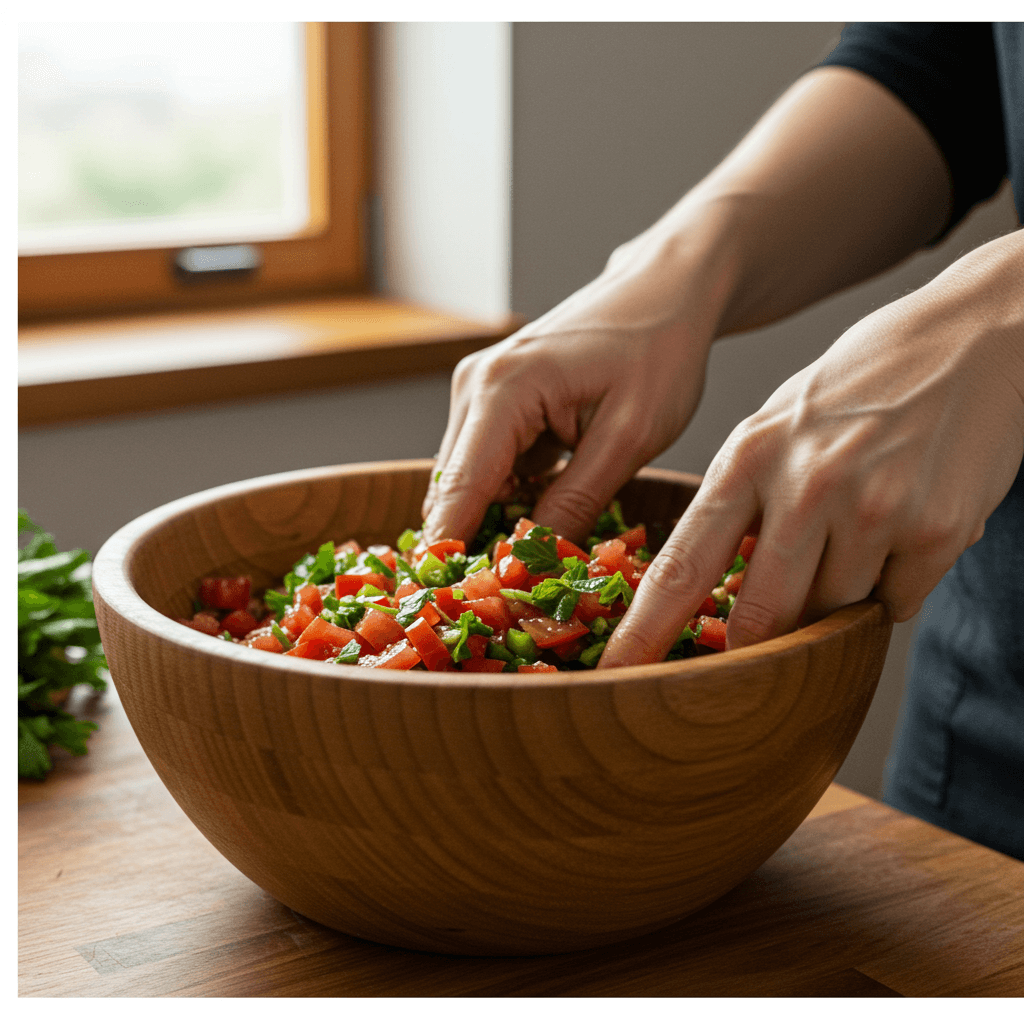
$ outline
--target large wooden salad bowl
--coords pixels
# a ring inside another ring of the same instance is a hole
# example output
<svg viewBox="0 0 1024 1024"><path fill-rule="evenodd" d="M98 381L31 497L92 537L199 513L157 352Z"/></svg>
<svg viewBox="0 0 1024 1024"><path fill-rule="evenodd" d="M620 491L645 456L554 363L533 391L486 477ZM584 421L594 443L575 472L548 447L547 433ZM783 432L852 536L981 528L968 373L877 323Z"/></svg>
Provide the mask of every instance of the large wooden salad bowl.
<svg viewBox="0 0 1024 1024"><path fill-rule="evenodd" d="M295 911L349 934L409 948L463 954L531 954L587 948L652 931L717 899L755 870L789 837L831 782L860 728L883 666L891 625L880 604L869 601L845 608L813 626L748 649L652 666L536 675L402 672L339 666L270 654L203 635L166 617L188 615L201 576L251 574L255 588L275 583L297 558L329 539L391 544L404 527L417 525L431 463L412 461L307 470L228 485L171 503L128 524L105 544L94 563L95 603L111 674L139 740L171 794L210 842L244 874ZM620 493L627 522L671 523L695 493L699 477L646 469Z"/></svg>

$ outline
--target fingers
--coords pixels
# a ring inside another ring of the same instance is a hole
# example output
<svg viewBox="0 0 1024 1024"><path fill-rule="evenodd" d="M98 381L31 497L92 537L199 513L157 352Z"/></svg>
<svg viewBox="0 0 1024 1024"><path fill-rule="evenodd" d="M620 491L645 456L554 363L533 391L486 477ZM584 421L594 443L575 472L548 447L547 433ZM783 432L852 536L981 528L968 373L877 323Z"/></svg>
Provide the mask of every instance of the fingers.
<svg viewBox="0 0 1024 1024"><path fill-rule="evenodd" d="M611 636L598 665L602 668L651 663L663 659L706 595L710 592L732 560L746 529L756 516L757 504L752 488L727 497L723 492L702 487L645 574L630 608Z"/></svg>
<svg viewBox="0 0 1024 1024"><path fill-rule="evenodd" d="M636 429L631 430L633 416L631 408L607 402L598 406L570 461L541 498L534 511L535 521L576 542L581 542L590 532L596 520L615 494L647 460L636 444Z"/></svg>

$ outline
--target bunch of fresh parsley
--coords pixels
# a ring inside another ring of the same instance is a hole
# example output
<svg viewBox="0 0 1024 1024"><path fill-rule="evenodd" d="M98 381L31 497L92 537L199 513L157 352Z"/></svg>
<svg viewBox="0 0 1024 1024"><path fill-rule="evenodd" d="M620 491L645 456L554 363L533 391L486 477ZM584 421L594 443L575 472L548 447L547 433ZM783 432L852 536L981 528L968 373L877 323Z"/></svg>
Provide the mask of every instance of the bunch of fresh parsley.
<svg viewBox="0 0 1024 1024"><path fill-rule="evenodd" d="M53 695L82 682L101 692L106 689L105 666L92 598L90 554L84 550L59 551L52 536L36 525L23 510L19 510L19 546L22 535L31 534L27 544L18 550L18 776L40 779L53 767L47 746L56 745L74 754L86 754L86 739L97 727L95 723L79 720L53 703Z"/></svg>

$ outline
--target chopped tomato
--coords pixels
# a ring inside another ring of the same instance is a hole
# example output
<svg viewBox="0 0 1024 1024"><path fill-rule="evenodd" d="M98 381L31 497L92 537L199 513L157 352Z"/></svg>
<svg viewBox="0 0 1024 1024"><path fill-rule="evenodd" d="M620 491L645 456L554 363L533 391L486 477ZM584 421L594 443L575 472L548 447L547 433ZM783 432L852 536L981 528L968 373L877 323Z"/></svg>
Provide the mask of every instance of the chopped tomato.
<svg viewBox="0 0 1024 1024"><path fill-rule="evenodd" d="M542 661L538 660L531 664L521 665L516 669L520 673L556 672L559 670L553 665L550 665Z"/></svg>
<svg viewBox="0 0 1024 1024"><path fill-rule="evenodd" d="M381 652L390 645L397 642L405 637L405 633L402 627L394 617L376 608L371 606L356 626L355 631L373 646L376 651Z"/></svg>
<svg viewBox="0 0 1024 1024"><path fill-rule="evenodd" d="M537 524L525 517L521 517L517 522L511 535L514 540L522 539L530 530L534 528Z"/></svg>
<svg viewBox="0 0 1024 1024"><path fill-rule="evenodd" d="M546 616L521 619L520 628L529 634L539 648L551 648L585 635L589 632L588 628L574 615L568 622L561 622L552 617Z"/></svg>
<svg viewBox="0 0 1024 1024"><path fill-rule="evenodd" d="M475 600L469 600L465 602L467 609L473 611L480 620L496 631L504 632L511 626L512 622L506 602L501 596L491 596Z"/></svg>
<svg viewBox="0 0 1024 1024"><path fill-rule="evenodd" d="M255 649L267 651L273 653L281 653L285 650L278 638L269 633L245 639L245 644Z"/></svg>
<svg viewBox="0 0 1024 1024"><path fill-rule="evenodd" d="M393 572L397 571L396 553L389 545L370 545L367 550L378 558Z"/></svg>
<svg viewBox="0 0 1024 1024"><path fill-rule="evenodd" d="M491 673L499 673L504 671L505 662L498 659L489 659L485 657L473 657L462 661L461 666L463 671Z"/></svg>
<svg viewBox="0 0 1024 1024"><path fill-rule="evenodd" d="M575 638L556 645L550 649L563 661L573 661L577 659L584 649L582 639Z"/></svg>
<svg viewBox="0 0 1024 1024"><path fill-rule="evenodd" d="M749 561L756 545L757 537L752 535L746 535L741 542L738 552L744 559L745 561Z"/></svg>
<svg viewBox="0 0 1024 1024"><path fill-rule="evenodd" d="M461 540L449 539L444 539L432 544L428 545L426 550L433 554L443 562L448 555L457 554L465 554L465 542Z"/></svg>
<svg viewBox="0 0 1024 1024"><path fill-rule="evenodd" d="M635 568L628 558L626 546L621 539L615 538L595 545L593 552L593 560L590 564L597 562L603 571L595 573L591 571L590 576L612 574L617 571L622 571L624 576Z"/></svg>
<svg viewBox="0 0 1024 1024"><path fill-rule="evenodd" d="M498 563L498 575L504 588L513 589L520 589L530 575L524 563L514 555L508 553L502 557Z"/></svg>
<svg viewBox="0 0 1024 1024"><path fill-rule="evenodd" d="M572 542L562 537L557 537L557 544L556 551L558 559L563 559L569 557L576 557L585 563L589 561L589 556L587 552Z"/></svg>
<svg viewBox="0 0 1024 1024"><path fill-rule="evenodd" d="M726 644L726 622L718 618L706 616L699 616L698 621L701 627L701 631L697 643L721 651L725 650Z"/></svg>
<svg viewBox="0 0 1024 1024"><path fill-rule="evenodd" d="M226 630L236 639L241 639L258 626L257 620L246 610L235 610L226 615L220 623L221 631Z"/></svg>
<svg viewBox="0 0 1024 1024"><path fill-rule="evenodd" d="M209 612L196 612L191 619L183 618L178 618L178 622L205 634L215 636L221 634L223 630L217 617Z"/></svg>
<svg viewBox="0 0 1024 1024"><path fill-rule="evenodd" d="M494 572L486 567L466 576L458 586L464 591L467 600L475 600L488 597L497 597L503 586L502 582Z"/></svg>
<svg viewBox="0 0 1024 1024"><path fill-rule="evenodd" d="M462 612L467 610L463 601L455 599L452 594L453 587L435 588L435 593L434 602L438 609L451 619L457 621Z"/></svg>
<svg viewBox="0 0 1024 1024"><path fill-rule="evenodd" d="M485 656L488 643L490 642L490 638L476 634L471 634L467 640L467 646L470 650L471 656L481 658Z"/></svg>
<svg viewBox="0 0 1024 1024"><path fill-rule="evenodd" d="M323 608L323 599L319 587L313 584L306 584L296 591L296 596L298 603L309 608L314 614L318 614Z"/></svg>
<svg viewBox="0 0 1024 1024"><path fill-rule="evenodd" d="M413 580L407 579L397 588L394 595L399 601L403 598L409 595L425 588L417 582Z"/></svg>
<svg viewBox="0 0 1024 1024"><path fill-rule="evenodd" d="M437 671L447 666L451 661L450 653L433 628L422 618L418 618L404 630L407 637L428 670Z"/></svg>
<svg viewBox="0 0 1024 1024"><path fill-rule="evenodd" d="M300 604L293 607L292 611L281 619L280 626L290 639L297 638L318 614L308 606Z"/></svg>
<svg viewBox="0 0 1024 1024"><path fill-rule="evenodd" d="M335 553L337 554L349 552L356 554L362 553L362 547L353 539L351 539L335 547Z"/></svg>
<svg viewBox="0 0 1024 1024"><path fill-rule="evenodd" d="M340 649L358 636L353 631L329 622L321 616L317 616L303 631L299 637L297 643L314 640L328 640Z"/></svg>
<svg viewBox="0 0 1024 1024"><path fill-rule="evenodd" d="M323 661L336 657L340 649L338 645L325 638L315 638L298 642L284 654L304 659Z"/></svg>
<svg viewBox="0 0 1024 1024"><path fill-rule="evenodd" d="M579 597L575 610L575 614L582 622L589 623L600 617L610 617L611 611L609 607L601 604L598 593L582 593Z"/></svg>
<svg viewBox="0 0 1024 1024"><path fill-rule="evenodd" d="M737 594L741 587L745 571L744 569L727 577L724 583L724 587L727 593L733 594Z"/></svg>
<svg viewBox="0 0 1024 1024"><path fill-rule="evenodd" d="M632 554L638 548L646 546L647 541L646 534L646 529L644 525L639 525L619 535L618 539L624 543L630 554Z"/></svg>
<svg viewBox="0 0 1024 1024"><path fill-rule="evenodd" d="M199 600L208 607L220 610L245 610L250 598L251 580L247 577L230 578L226 577L211 577L202 579L199 589Z"/></svg>
<svg viewBox="0 0 1024 1024"><path fill-rule="evenodd" d="M418 618L424 620L430 626L434 626L440 622L441 618L439 613L435 606L428 601L420 610L417 615Z"/></svg>
<svg viewBox="0 0 1024 1024"><path fill-rule="evenodd" d="M703 601L699 608L697 610L697 615L712 616L716 616L718 613L717 605L712 597L708 595Z"/></svg>
<svg viewBox="0 0 1024 1024"><path fill-rule="evenodd" d="M335 594L338 598L355 595L362 587L367 582L364 576L352 574L340 574L335 577Z"/></svg>
<svg viewBox="0 0 1024 1024"><path fill-rule="evenodd" d="M389 646L379 654L365 655L356 663L361 667L385 668L399 670L407 670L412 668L422 660L414 647L410 644L408 639L403 636L401 640Z"/></svg>

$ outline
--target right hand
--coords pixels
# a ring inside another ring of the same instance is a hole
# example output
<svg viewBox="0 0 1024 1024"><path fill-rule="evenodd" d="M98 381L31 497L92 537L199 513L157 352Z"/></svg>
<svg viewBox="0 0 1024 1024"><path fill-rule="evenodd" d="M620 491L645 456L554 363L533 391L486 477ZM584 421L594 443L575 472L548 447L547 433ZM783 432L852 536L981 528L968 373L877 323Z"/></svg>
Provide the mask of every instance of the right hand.
<svg viewBox="0 0 1024 1024"><path fill-rule="evenodd" d="M471 538L489 503L507 495L510 475L536 475L551 467L566 449L575 453L533 511L535 520L570 538L581 540L620 487L679 436L694 412L701 396L708 350L715 332L708 292L665 268L642 237L618 249L600 277L506 340L462 360L453 375L449 420L436 463L441 478L430 486L423 508L427 538Z"/></svg>

